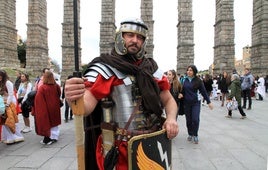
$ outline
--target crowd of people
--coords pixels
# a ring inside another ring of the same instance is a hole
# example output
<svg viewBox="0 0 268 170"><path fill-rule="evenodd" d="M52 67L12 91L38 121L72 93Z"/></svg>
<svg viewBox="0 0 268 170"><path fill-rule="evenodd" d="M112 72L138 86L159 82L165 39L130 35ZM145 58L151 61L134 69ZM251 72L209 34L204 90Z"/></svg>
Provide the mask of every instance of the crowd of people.
<svg viewBox="0 0 268 170"><path fill-rule="evenodd" d="M216 99L221 101L221 107L226 107L226 102L230 102L235 95L238 102L238 109L241 114L241 119L247 118L245 113L244 113L243 109L252 110L252 97L257 100L261 101L264 99L265 95L268 91L267 92L268 80L268 75L265 77L262 75L253 76L249 68L244 68L244 74L240 75L237 74L236 70L230 73L224 71L217 76L212 77L211 75L207 74L203 75L199 75L199 78L202 79L208 94L212 99ZM233 112L229 110L226 117L231 118L232 113ZM234 88L234 84L240 85L237 89ZM203 99L202 105L204 105L204 97ZM177 75L181 75L178 72Z"/></svg>
<svg viewBox="0 0 268 170"><path fill-rule="evenodd" d="M172 78L178 79L180 89L179 94L172 93L176 101L182 101L177 103L179 108L183 113L178 112L178 115L185 115L186 120L186 124L188 132L188 136L187 140L192 141L197 144L198 142L198 132L200 112L200 100L202 106L206 100L208 105L212 110L213 106L211 104L210 99L220 100L221 102L220 106L226 109L227 115L224 117L228 118L232 118L233 110L227 108L227 104L231 103L234 99L237 104L236 108L241 115L240 119L246 119L246 114L243 109L249 110L253 109L252 104L253 104L252 100L254 99L260 101L264 100L265 96L267 92L268 80L268 76L264 77L263 75L253 76L249 68L244 68L244 74L240 75L239 76L235 69L234 71L229 73L225 71L218 75L213 77L212 75L206 74L204 75L200 74L197 76L195 71L197 67L193 66L189 66L186 71L186 75L178 77L178 76L182 74L176 72L175 70L170 70L166 72L168 78L171 85L170 91L174 92L174 82L175 82ZM194 76L199 80L203 81L203 85L201 85L205 87L206 95L203 91L203 87L196 92L192 89L187 89L187 83L185 86L185 79L193 84L194 84L194 80L191 75L192 71ZM187 99L187 91L193 99ZM173 75L177 73L177 78ZM195 103L197 107L194 107L194 103ZM196 101L192 100L195 99Z"/></svg>
<svg viewBox="0 0 268 170"><path fill-rule="evenodd" d="M0 121L1 126L0 131L0 138L2 142L8 144L8 145L24 141L23 133L28 133L32 131L33 126L36 134L45 137L40 142L41 144L45 144L49 145L57 141L60 133L59 127L58 127L61 123L61 113L60 109L61 91L61 87L56 83L53 72L48 68L43 68L41 77L32 82L28 74L24 72L16 71L16 78L14 83L10 80L8 75L5 70L0 70L0 97L3 98L3 102L5 107L5 113L1 114ZM21 130L19 126L18 127L19 116L23 117L24 126ZM34 122L30 122L30 118L31 114L34 118Z"/></svg>

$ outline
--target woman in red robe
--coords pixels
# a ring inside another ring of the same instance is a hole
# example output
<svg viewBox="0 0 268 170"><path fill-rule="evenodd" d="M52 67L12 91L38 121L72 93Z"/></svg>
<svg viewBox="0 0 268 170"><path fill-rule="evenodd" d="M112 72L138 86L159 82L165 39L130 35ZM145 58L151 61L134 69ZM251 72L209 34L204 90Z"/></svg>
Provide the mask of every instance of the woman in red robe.
<svg viewBox="0 0 268 170"><path fill-rule="evenodd" d="M44 73L43 82L44 84L40 86L35 97L35 103L34 101L35 111L36 133L41 136L44 136L44 139L39 142L43 144L49 145L57 141L59 136L60 132L58 125L62 124L61 123L60 101L61 91L60 87L56 82L53 73L50 71L48 71Z"/></svg>

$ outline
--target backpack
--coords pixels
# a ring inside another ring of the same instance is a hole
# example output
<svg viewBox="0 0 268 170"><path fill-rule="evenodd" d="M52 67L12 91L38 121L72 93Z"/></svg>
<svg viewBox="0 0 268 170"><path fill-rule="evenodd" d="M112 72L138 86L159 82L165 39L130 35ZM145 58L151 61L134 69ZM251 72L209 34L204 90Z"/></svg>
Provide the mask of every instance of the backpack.
<svg viewBox="0 0 268 170"><path fill-rule="evenodd" d="M27 98L25 102L28 106L29 107L30 107L34 106L34 102L35 96L37 92L38 91L33 90L32 91L28 93Z"/></svg>
<svg viewBox="0 0 268 170"><path fill-rule="evenodd" d="M5 106L6 108L3 97L0 95L0 115L5 114Z"/></svg>

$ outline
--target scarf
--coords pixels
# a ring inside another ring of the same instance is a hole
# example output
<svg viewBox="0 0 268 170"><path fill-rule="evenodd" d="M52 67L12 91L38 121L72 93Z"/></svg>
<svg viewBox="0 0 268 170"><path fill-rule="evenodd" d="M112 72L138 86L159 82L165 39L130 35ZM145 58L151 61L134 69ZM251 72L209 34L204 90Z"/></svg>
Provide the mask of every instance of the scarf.
<svg viewBox="0 0 268 170"><path fill-rule="evenodd" d="M121 56L115 53L114 49L111 54L102 54L94 59L88 64L88 68L95 63L102 63L107 64L115 68L121 72L128 75L132 75L136 78L137 82L137 85L141 93L143 101L144 113L145 114L149 114L153 113L160 117L162 113L162 109L160 99L160 90L157 84L154 79L153 74L158 68L157 63L151 58L143 58L140 64L139 65L135 65L136 61L137 62L134 56L128 55Z"/></svg>

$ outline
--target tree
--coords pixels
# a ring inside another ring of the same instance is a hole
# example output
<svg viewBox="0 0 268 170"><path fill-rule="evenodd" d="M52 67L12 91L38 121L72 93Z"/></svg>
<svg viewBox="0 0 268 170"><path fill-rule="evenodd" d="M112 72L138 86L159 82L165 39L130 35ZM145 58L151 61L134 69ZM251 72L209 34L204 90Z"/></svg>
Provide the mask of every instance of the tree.
<svg viewBox="0 0 268 170"><path fill-rule="evenodd" d="M26 41L22 41L20 38L19 41L17 45L17 48L18 58L20 61L21 67L24 68L26 67Z"/></svg>

